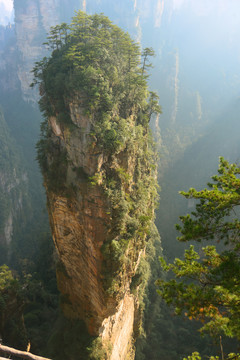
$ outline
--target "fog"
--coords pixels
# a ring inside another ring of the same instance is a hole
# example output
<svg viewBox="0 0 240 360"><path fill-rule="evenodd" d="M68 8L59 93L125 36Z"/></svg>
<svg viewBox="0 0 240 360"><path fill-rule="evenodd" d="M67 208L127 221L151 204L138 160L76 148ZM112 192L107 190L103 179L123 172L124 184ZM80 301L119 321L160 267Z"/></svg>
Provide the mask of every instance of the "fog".
<svg viewBox="0 0 240 360"><path fill-rule="evenodd" d="M118 2L86 0L84 4L84 9L91 13L98 12L103 12L107 15L116 23L128 31L136 40L141 42L141 47L153 47L157 56L153 60L154 67L151 71L152 75L149 80L150 87L158 92L163 112L157 125L154 118L153 125L155 134L160 127L160 136L158 133L159 167L159 172L161 191L160 207L157 216L157 222L166 254L173 257L177 252L176 234L173 226L178 220L178 216L189 210L188 205L178 194L178 190L186 190L190 187L203 187L217 171L219 156L223 156L233 162L238 161L240 150L239 122L240 98L240 44L239 40L240 26L240 2L233 0L199 0L125 0Z"/></svg>
<svg viewBox="0 0 240 360"><path fill-rule="evenodd" d="M51 0L51 4L61 7L58 19L67 20L77 2L80 8L90 14L103 12L116 24L130 33L131 37L140 43L141 48L152 47L155 52L155 57L151 59L154 67L150 70L149 89L158 92L163 113L157 118L153 118L151 124L159 155L159 184L161 188L159 209L156 214L156 224L161 235L163 252L169 260L182 255L185 246L177 242L174 224L178 222L178 217L192 210L194 204L181 198L178 192L192 187L202 189L217 171L219 156L224 156L228 161L240 163L240 40L240 0L76 0ZM45 199L39 192L42 181L38 172L34 149L40 129L40 116L36 104L25 101L20 82L25 79L25 90L32 94L27 84L29 72L32 68L36 59L33 49L41 48L40 41L47 35L41 23L38 30L23 41L22 33L13 35L14 28L1 29L0 46L0 67L2 84L0 104L4 111L9 133L22 151L22 162L29 173L31 191L37 194L32 202L37 207ZM179 359L185 352L192 329L187 332L182 323L176 327L169 321L170 315L163 316L165 310L158 308L154 284L149 308L153 307L155 312L150 317L146 343L152 351L152 359ZM38 215L34 215L34 221L39 222L34 229L28 218L30 233L18 240L21 245L18 250L33 244L38 249L38 238L34 235L40 231L41 221ZM0 24L4 26L13 21L13 2L9 0L0 0ZM48 4L47 0L27 0L26 4L35 4L37 10L40 3ZM23 0L14 0L15 4L25 6ZM3 93L9 87L11 96ZM40 25L42 15L39 11L38 21ZM164 345L169 357L164 357ZM6 45L10 38L9 47L5 53ZM22 68L22 79L18 74ZM13 83L8 80L15 76ZM197 349L192 339L193 345L193 350ZM156 269L157 277L161 273ZM179 337L179 327L182 332ZM145 359L140 356L137 360Z"/></svg>
<svg viewBox="0 0 240 360"><path fill-rule="evenodd" d="M153 47L157 56L153 59L154 67L150 81L151 87L158 91L163 112L160 121L162 131L174 125L174 129L180 131L179 135L184 137L184 143L190 144L220 115L231 102L238 99L240 83L239 69L240 65L240 44L239 40L240 20L240 5L238 1L216 0L211 1L177 0L154 0L150 1L142 0L125 0L118 2L86 0L82 5L89 13L103 12L107 15L116 23L124 28L140 42L143 47Z"/></svg>
<svg viewBox="0 0 240 360"><path fill-rule="evenodd" d="M159 94L162 114L157 121L153 118L152 125L158 143L159 159L159 181L162 189L160 208L157 220L163 243L167 247L169 243L175 244L175 233L171 230L180 215L187 210L187 206L180 198L177 191L191 187L202 187L217 170L219 156L223 156L234 162L239 160L239 137L240 70L240 4L238 0L125 0L118 1L106 0L79 0L78 4L81 9L90 13L102 12L106 15L115 23L128 31L135 40L140 42L142 48L147 47L153 47L156 55L152 60L154 66L149 79L150 88ZM0 23L5 26L13 15L11 0L0 0ZM72 0L69 4L69 9L74 7L77 2Z"/></svg>
<svg viewBox="0 0 240 360"><path fill-rule="evenodd" d="M9 24L7 23L13 23L14 19L13 18L14 14L13 13L13 0L0 0L0 24L5 26Z"/></svg>

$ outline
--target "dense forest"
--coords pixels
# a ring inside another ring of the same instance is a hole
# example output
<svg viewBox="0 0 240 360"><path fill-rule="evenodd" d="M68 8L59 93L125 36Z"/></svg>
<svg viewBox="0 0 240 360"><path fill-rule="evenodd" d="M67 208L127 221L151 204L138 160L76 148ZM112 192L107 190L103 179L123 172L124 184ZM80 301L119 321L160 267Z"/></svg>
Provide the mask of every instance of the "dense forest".
<svg viewBox="0 0 240 360"><path fill-rule="evenodd" d="M73 288L75 272L85 272L80 270L70 273L64 261L64 248L56 241L60 227L55 225L53 198L65 198L69 210L87 194L104 194L108 238L100 250L104 266L100 276L106 305L110 312L127 291L135 299L133 342L128 351L128 359L181 359L198 360L205 358L239 359L239 344L239 222L238 217L239 195L239 148L238 129L239 99L238 62L234 59L229 70L225 63L224 50L235 59L235 24L229 26L227 34L222 33L222 50L218 47L217 36L214 30L206 41L205 33L215 13L216 29L222 17L221 6L216 11L215 4L201 9L190 1L188 9L176 1L170 1L164 5L160 1L112 4L107 0L82 2L81 8L89 14L104 12L114 23L104 15L88 15L84 12L73 13L78 7L77 1L57 3L35 0L31 3L15 0L15 26L1 27L0 50L0 150L0 333L4 344L25 350L30 343L31 352L56 359L114 359L114 344L102 343L93 331L98 314L92 315L90 307L76 315L76 304L72 307L66 284ZM98 165L98 171L88 172L88 164L77 161L87 154L82 146L78 156L78 139L89 142L88 152ZM236 9L236 5L225 6L226 22ZM90 119L89 133L78 124L80 119ZM71 239L70 218L68 227L64 222L64 239ZM196 42L202 51L202 65L198 57L200 50L196 50ZM40 93L40 112L37 105L38 85ZM207 86L209 73L215 86ZM160 196L158 209L153 213L159 192ZM155 186L157 167L159 189ZM30 29L32 17L38 20ZM188 30L191 25L194 42ZM88 210L94 208L92 198ZM217 175L218 158L221 154L220 161ZM42 180L37 161L43 174ZM213 43L216 51L211 53Z"/></svg>

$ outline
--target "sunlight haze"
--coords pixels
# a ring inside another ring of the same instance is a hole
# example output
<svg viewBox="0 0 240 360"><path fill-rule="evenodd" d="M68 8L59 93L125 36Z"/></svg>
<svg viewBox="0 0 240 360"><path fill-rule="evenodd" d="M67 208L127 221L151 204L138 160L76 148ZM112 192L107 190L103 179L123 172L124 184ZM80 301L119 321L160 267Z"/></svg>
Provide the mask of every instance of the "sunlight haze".
<svg viewBox="0 0 240 360"><path fill-rule="evenodd" d="M13 21L13 1L11 0L0 0L0 24L5 26L6 25L10 22L12 23Z"/></svg>

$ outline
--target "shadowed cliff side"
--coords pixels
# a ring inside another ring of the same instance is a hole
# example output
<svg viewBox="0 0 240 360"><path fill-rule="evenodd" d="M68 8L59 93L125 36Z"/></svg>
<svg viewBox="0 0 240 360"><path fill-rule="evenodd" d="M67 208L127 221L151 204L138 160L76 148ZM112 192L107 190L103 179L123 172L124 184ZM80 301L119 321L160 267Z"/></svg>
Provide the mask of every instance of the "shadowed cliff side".
<svg viewBox="0 0 240 360"><path fill-rule="evenodd" d="M66 317L74 319L83 319L90 335L98 336L103 348L105 359L125 359L133 357L133 339L139 331L141 315L140 301L145 284L138 270L145 259L146 246L156 234L154 223L154 212L157 196L156 171L156 158L148 125L152 114L160 112L157 94L147 91L146 70L149 65L148 57L153 54L151 49L144 49L141 62L139 47L129 36L102 15L88 16L80 11L73 19L71 25L63 24L53 28L48 38L48 45L53 51L51 57L42 59L34 68L35 82L39 84L41 98L40 107L45 116L45 120L42 125L42 137L38 144L38 158L44 178L44 184L46 189L50 222L59 260L57 271L58 286L62 294L62 306Z"/></svg>

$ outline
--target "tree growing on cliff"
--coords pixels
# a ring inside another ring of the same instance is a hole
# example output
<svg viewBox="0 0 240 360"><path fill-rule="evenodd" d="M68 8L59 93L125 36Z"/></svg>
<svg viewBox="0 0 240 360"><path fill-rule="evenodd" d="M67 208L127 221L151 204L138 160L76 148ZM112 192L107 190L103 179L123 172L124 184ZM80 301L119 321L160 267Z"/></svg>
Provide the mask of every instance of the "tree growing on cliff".
<svg viewBox="0 0 240 360"><path fill-rule="evenodd" d="M67 199L67 206L69 210L74 201L74 216L88 206L97 221L88 228L86 219L80 215L77 221L80 229L75 231L72 247L73 252L84 248L91 258L89 270L97 282L91 281L94 286L85 287L87 291L97 286L98 300L90 293L85 297L89 299L86 311L82 314L85 305L81 298L73 303L65 301L66 314L72 313L67 310L72 306L77 316L83 318L92 334L99 332L98 326L102 323L104 316L112 315L115 307L131 291L138 299L138 305L146 282L147 271L144 263L139 264L148 244L158 240L154 226L154 211L157 199L156 155L149 125L152 114L161 112L157 95L148 91L146 70L149 64L148 59L152 52L147 51L142 64L139 45L132 40L129 35L116 26L104 15L88 15L80 11L76 14L71 24L53 28L49 37L49 47L53 50L51 56L37 63L34 69L35 82L40 84L40 105L45 118L42 128L41 138L38 144L38 158L44 178L44 184L47 190L49 209L54 195ZM72 265L58 270L58 274L62 271L63 277L74 278L73 272L81 274L86 267L85 261L80 261L77 256L76 267ZM100 343L96 342L94 348L89 347L92 356L98 357L102 349L102 340L98 339ZM84 286L84 281L76 281L76 287ZM53 122L61 130L57 134ZM60 259L63 253L57 245ZM68 236L65 231L60 237ZM102 227L96 230L99 223ZM98 206L102 200L104 205ZM55 226L55 220L50 222ZM75 230L68 235L72 236ZM57 244L58 239L54 236Z"/></svg>
<svg viewBox="0 0 240 360"><path fill-rule="evenodd" d="M40 107L45 117L42 127L41 138L37 145L39 161L47 189L65 195L75 191L73 185L70 190L66 180L67 169L70 165L76 174L79 169L72 165L63 141L55 138L48 120L54 117L61 130L67 130L69 138L74 131L79 134L79 127L73 119L72 112L73 100L77 102L82 115L89 121L89 128L86 132L90 151L94 150L94 154L103 154L106 160L93 176L85 173L85 179L92 186L100 186L109 203L107 214L111 216L111 233L101 249L105 262L105 291L116 294L121 281L123 268L130 273L139 251L144 249L153 231L154 210L157 200L156 155L149 125L149 121L153 115L161 112L157 94L148 90L147 77L147 70L150 66L149 58L155 54L151 48L144 49L142 58L139 44L133 41L128 34L115 25L103 14L88 15L80 11L73 17L71 25L62 24L52 28L46 44L52 51L51 55L36 64L33 70L34 76L33 84L39 84L40 94Z"/></svg>
<svg viewBox="0 0 240 360"><path fill-rule="evenodd" d="M143 49L142 64L139 44L133 41L128 34L115 25L103 14L88 15L80 10L73 19L70 25L64 23L51 28L48 40L45 44L53 52L50 57L36 63L33 70L34 78L32 85L40 83L41 98L40 103L41 109L49 114L55 112L61 114L64 110L64 97L76 91L84 93L85 108L90 116L103 116L107 112L113 112L118 110L121 116L125 117L131 114L133 103L143 114L150 115L146 98L149 94L152 100L152 95L148 93L146 80L147 76L146 70L150 67L149 58L155 54L152 48ZM155 112L159 112L160 108L155 107ZM158 100L156 93L154 98Z"/></svg>
<svg viewBox="0 0 240 360"><path fill-rule="evenodd" d="M216 337L222 334L240 340L240 223L239 216L240 194L240 166L227 162L224 158L220 158L219 174L212 177L213 181L208 184L208 189L198 191L192 188L187 192L180 192L183 196L197 200L196 210L190 214L180 217L182 224L175 227L183 234L177 240L184 241L194 240L200 242L204 240L210 240L219 243L217 251L216 246L210 245L203 247L199 252L195 251L193 245L185 252L184 260L176 259L173 264L168 264L161 258L163 270L174 272L175 278L168 281L158 280L158 291L168 305L173 305L177 314L184 313L190 319L200 320L203 324L200 332L207 332Z"/></svg>

